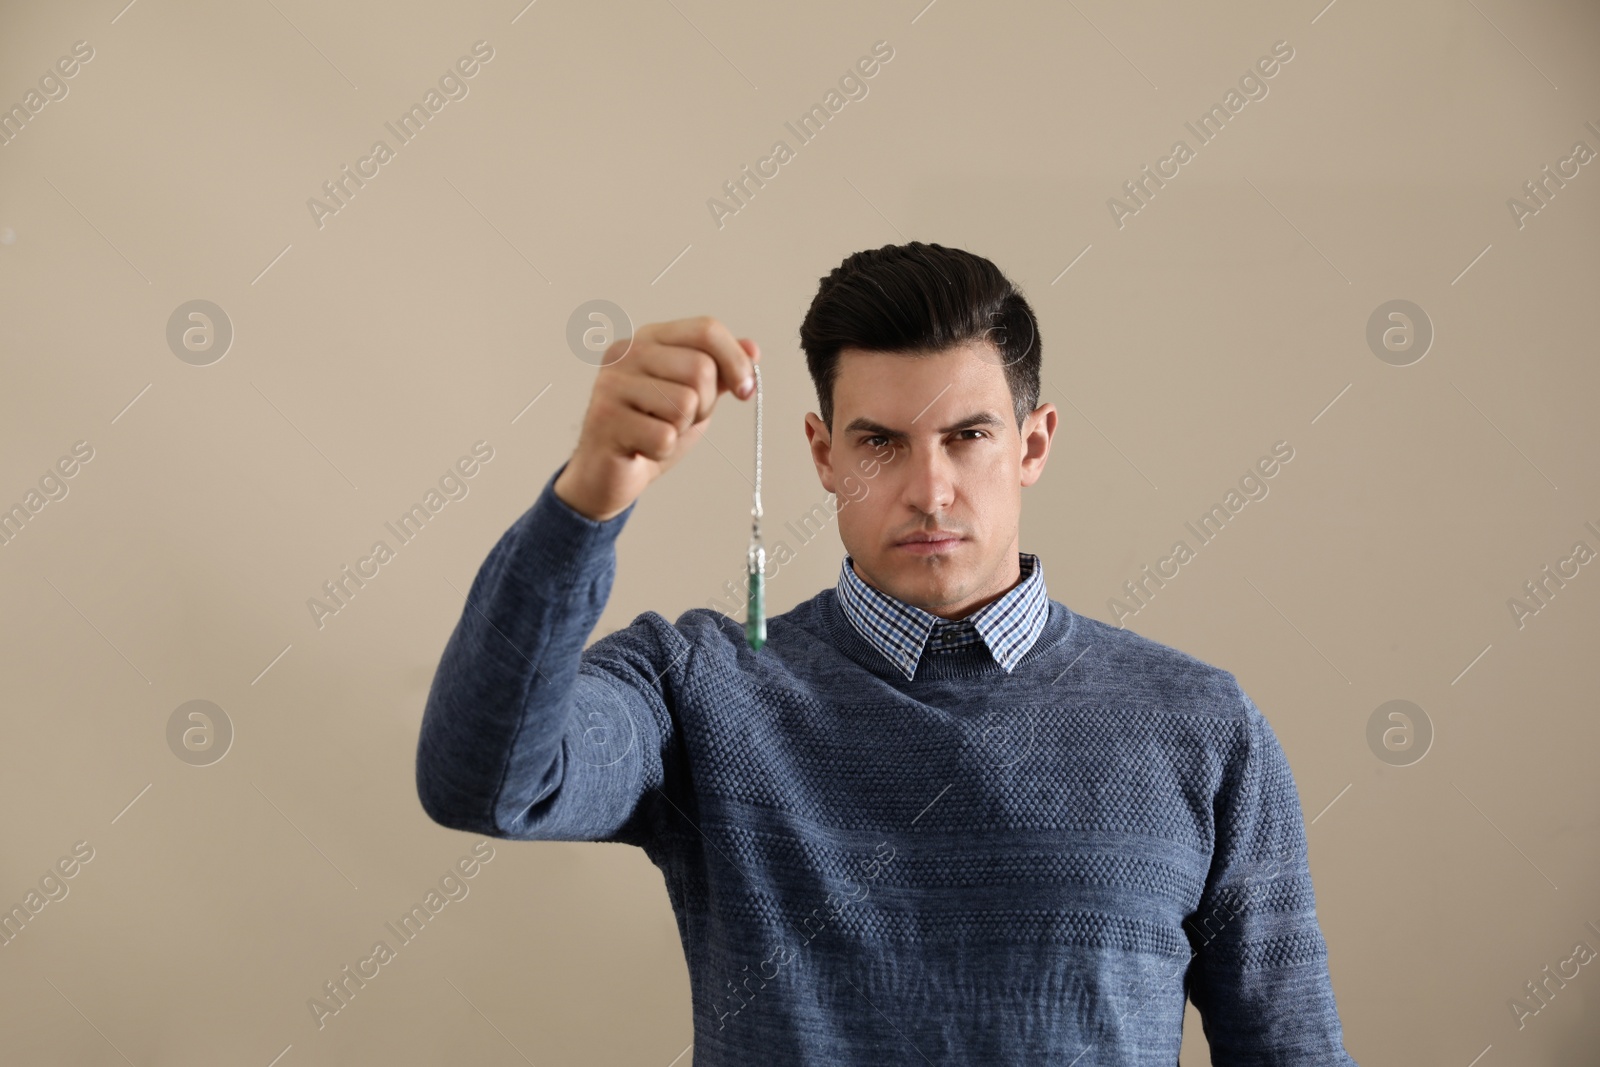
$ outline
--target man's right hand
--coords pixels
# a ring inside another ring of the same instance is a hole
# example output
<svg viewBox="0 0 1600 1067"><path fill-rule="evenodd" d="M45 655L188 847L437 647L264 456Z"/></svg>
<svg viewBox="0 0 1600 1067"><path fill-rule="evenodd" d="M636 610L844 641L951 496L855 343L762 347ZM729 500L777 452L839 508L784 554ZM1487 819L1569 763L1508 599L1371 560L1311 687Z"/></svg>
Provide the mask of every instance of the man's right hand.
<svg viewBox="0 0 1600 1067"><path fill-rule="evenodd" d="M672 467L705 432L716 401L725 389L737 395L746 382L754 395L753 363L759 360L759 347L750 339L735 339L723 323L708 315L643 325L631 339L620 339L608 348L597 376L577 447L553 487L557 496L579 513L599 522L616 516L633 503L653 480Z"/></svg>

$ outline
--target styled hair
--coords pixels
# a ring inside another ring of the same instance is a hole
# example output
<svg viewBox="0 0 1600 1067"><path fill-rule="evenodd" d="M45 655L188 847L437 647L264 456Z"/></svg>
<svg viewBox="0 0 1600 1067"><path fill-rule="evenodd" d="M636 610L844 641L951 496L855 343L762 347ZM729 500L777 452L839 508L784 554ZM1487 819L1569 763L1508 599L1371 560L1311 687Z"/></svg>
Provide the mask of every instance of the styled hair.
<svg viewBox="0 0 1600 1067"><path fill-rule="evenodd" d="M1039 406L1041 345L1036 316L1022 293L990 260L964 250L915 241L856 252L820 280L819 288L800 327L800 342L818 396L821 417L832 433L833 397L841 349L854 348L877 353L925 356L972 342L989 341L1006 378L1018 427Z"/></svg>

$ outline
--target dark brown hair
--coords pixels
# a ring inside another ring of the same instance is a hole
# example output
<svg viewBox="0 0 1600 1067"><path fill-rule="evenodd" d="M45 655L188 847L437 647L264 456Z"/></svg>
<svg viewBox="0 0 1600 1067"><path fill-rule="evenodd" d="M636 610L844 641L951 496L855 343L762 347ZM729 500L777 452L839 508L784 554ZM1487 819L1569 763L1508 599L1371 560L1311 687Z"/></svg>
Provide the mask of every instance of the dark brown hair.
<svg viewBox="0 0 1600 1067"><path fill-rule="evenodd" d="M1039 406L1041 347L1036 316L1022 293L990 260L964 250L916 241L853 253L823 279L800 328L801 344L818 397L821 417L832 433L833 392L841 349L923 356L976 341L990 341L1006 377L1018 427Z"/></svg>

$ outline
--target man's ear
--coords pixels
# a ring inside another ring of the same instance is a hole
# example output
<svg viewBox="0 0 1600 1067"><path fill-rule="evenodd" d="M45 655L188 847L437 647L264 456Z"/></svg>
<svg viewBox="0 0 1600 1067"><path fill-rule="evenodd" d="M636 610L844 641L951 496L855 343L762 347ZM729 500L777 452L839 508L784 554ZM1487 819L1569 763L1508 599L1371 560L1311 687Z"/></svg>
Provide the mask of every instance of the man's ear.
<svg viewBox="0 0 1600 1067"><path fill-rule="evenodd" d="M1021 439L1022 453L1020 465L1020 483L1024 488L1033 485L1042 475L1058 420L1057 411L1053 403L1048 402L1041 405L1026 419L1022 428L1023 434Z"/></svg>
<svg viewBox="0 0 1600 1067"><path fill-rule="evenodd" d="M826 425L816 413L808 412L805 416L804 425L812 458L822 487L829 492L835 492L831 450L831 435Z"/></svg>

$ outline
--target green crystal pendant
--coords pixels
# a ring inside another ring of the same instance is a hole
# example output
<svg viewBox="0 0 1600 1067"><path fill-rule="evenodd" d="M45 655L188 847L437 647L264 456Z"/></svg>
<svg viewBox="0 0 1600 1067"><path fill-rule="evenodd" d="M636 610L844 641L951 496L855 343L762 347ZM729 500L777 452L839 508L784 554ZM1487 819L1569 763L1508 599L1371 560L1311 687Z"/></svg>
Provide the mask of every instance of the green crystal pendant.
<svg viewBox="0 0 1600 1067"><path fill-rule="evenodd" d="M757 546L752 550L748 576L747 620L745 625L747 641L752 650L759 651L766 641L766 624L764 608L764 569L765 555L764 548Z"/></svg>

